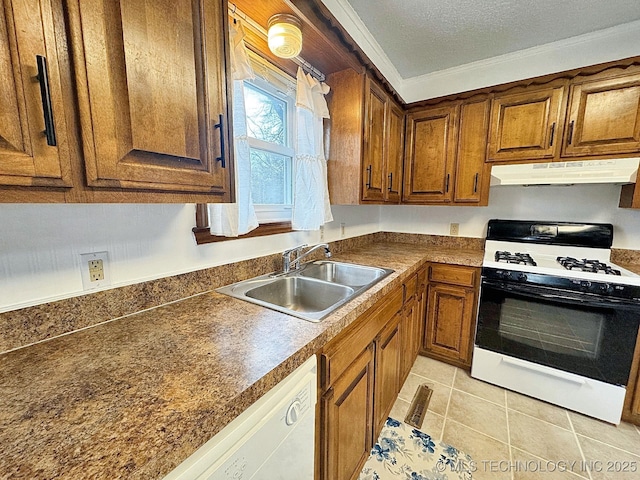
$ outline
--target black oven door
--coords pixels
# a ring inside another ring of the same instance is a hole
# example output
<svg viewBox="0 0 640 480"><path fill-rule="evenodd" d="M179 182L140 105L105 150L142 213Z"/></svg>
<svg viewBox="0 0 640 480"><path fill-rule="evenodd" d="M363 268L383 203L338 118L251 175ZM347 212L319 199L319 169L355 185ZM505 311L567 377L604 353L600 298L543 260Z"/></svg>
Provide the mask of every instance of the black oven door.
<svg viewBox="0 0 640 480"><path fill-rule="evenodd" d="M483 278L482 282L475 344L481 348L616 385L626 385L628 381L640 319L640 305L632 302L546 287Z"/></svg>

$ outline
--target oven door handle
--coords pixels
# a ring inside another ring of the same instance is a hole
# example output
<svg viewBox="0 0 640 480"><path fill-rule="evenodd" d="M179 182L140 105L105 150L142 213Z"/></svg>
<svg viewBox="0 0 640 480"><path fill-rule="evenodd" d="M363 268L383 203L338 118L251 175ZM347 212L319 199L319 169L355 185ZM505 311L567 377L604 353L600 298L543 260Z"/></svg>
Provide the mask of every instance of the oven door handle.
<svg viewBox="0 0 640 480"><path fill-rule="evenodd" d="M495 281L487 279L482 279L482 286L486 286L501 291L511 292L532 298L542 298L552 300L556 300L586 306L601 307L604 305L609 305L619 307L625 307L640 308L640 302L632 300L609 297L580 292L574 292L541 286L508 282Z"/></svg>
<svg viewBox="0 0 640 480"><path fill-rule="evenodd" d="M580 385L584 385L587 381L574 375L546 367L533 364L510 357L502 357L501 361L506 364L519 368L532 371L572 383Z"/></svg>

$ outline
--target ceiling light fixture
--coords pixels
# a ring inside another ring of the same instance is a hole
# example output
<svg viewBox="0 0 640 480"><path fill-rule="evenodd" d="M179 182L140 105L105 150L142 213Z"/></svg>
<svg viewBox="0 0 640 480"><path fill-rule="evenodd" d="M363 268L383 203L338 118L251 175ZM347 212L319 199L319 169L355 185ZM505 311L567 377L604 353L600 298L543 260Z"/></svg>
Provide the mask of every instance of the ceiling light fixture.
<svg viewBox="0 0 640 480"><path fill-rule="evenodd" d="M302 47L302 39L301 24L298 18L289 14L276 14L269 19L268 26L268 44L269 48L273 54L281 58L293 58L300 54Z"/></svg>

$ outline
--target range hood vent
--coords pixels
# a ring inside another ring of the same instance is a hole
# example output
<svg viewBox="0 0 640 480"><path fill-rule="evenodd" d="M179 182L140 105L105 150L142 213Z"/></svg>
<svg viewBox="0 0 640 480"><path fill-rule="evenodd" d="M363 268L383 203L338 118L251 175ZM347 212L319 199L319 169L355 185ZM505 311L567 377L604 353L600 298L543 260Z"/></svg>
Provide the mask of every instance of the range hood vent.
<svg viewBox="0 0 640 480"><path fill-rule="evenodd" d="M491 173L491 186L504 185L560 185L608 183L613 184L624 184L635 183L639 164L640 158L624 158L620 159L609 159L585 161L557 162L510 165L493 165Z"/></svg>

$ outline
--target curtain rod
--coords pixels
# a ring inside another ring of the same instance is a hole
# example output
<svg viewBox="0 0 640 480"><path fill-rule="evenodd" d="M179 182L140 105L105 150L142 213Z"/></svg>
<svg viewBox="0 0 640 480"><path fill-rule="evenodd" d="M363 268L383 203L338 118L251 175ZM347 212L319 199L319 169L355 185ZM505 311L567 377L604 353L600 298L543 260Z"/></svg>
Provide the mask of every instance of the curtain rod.
<svg viewBox="0 0 640 480"><path fill-rule="evenodd" d="M256 32L266 41L268 37L267 31L263 27L239 9L237 7L234 3L229 2L228 12L233 18L237 18L245 22L250 28ZM295 63L308 73L309 73L321 82L324 82L326 78L324 74L307 61L302 56L298 56L290 59Z"/></svg>

